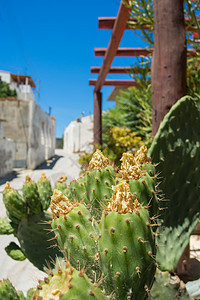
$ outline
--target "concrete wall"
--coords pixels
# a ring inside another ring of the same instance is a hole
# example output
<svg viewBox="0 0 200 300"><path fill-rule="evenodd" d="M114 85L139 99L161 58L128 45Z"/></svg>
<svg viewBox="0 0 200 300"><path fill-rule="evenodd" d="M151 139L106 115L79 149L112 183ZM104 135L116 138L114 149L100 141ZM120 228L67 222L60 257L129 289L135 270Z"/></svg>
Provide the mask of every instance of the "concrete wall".
<svg viewBox="0 0 200 300"><path fill-rule="evenodd" d="M93 147L92 142L93 144L93 116L91 115L89 116L80 118L76 120L71 122L64 132L64 150L71 152L83 152L81 151L91 152L93 151Z"/></svg>
<svg viewBox="0 0 200 300"><path fill-rule="evenodd" d="M39 165L49 158L53 156L55 152L55 120L49 116L38 106L36 102L32 101L11 100L5 99L0 99L0 119L5 119L4 126L4 137L14 140L15 147L16 153L14 160L14 167L26 167L31 169L35 169Z"/></svg>
<svg viewBox="0 0 200 300"><path fill-rule="evenodd" d="M36 102L30 100L29 105L29 112L30 110L29 119L29 124L30 122L29 131L28 157L27 160L27 168L34 169L46 160L54 156L55 152L55 134L56 124L55 119L49 116L38 106Z"/></svg>
<svg viewBox="0 0 200 300"><path fill-rule="evenodd" d="M14 142L10 140L8 140L4 138L0 138L0 177L3 177L8 174L12 172L13 166L13 158L15 155L15 149Z"/></svg>

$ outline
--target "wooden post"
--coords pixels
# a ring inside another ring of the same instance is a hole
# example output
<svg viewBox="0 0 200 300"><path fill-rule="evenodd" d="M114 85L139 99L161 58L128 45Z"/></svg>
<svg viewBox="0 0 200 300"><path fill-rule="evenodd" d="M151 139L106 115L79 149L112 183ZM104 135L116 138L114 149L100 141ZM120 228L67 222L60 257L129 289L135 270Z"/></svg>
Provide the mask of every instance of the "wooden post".
<svg viewBox="0 0 200 300"><path fill-rule="evenodd" d="M152 132L154 137L162 120L165 115L176 101L186 94L186 63L187 51L184 18L183 0L154 0L154 47L151 71L152 95L152 123L153 127ZM182 275L187 273L187 269L189 265L189 246L188 246L182 256L176 270L178 275Z"/></svg>
<svg viewBox="0 0 200 300"><path fill-rule="evenodd" d="M94 92L94 145L101 145L102 143L102 93L98 91L96 92Z"/></svg>
<svg viewBox="0 0 200 300"><path fill-rule="evenodd" d="M153 135L154 137L162 120L165 115L176 101L186 94L186 59L187 51L184 19L183 0L154 0L154 47L151 71L152 93L152 115Z"/></svg>

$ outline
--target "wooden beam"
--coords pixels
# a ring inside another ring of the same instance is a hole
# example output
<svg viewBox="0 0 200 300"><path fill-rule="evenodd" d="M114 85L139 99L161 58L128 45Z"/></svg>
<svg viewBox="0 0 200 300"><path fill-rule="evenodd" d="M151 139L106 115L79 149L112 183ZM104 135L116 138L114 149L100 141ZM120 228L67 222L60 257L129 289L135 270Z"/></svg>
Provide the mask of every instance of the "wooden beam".
<svg viewBox="0 0 200 300"><path fill-rule="evenodd" d="M140 67L111 67L108 72L108 73L113 74L128 74L132 73L143 74L144 72L144 68ZM91 67L90 69L91 73L99 73L101 69L101 67L99 66L97 67ZM150 73L150 68L149 71Z"/></svg>
<svg viewBox="0 0 200 300"><path fill-rule="evenodd" d="M100 91L102 86L103 86L106 76L110 68L112 62L115 56L126 26L128 20L131 12L131 8L124 5L121 0L121 2L117 16L109 43L105 53L104 54L104 58L100 72L94 89L94 92ZM128 3L128 0L123 1L127 3Z"/></svg>
<svg viewBox="0 0 200 300"><path fill-rule="evenodd" d="M118 48L116 51L115 56L124 56L128 57L137 56L151 56L153 51L152 49L138 48ZM108 48L95 48L94 50L95 56L105 56L107 49Z"/></svg>
<svg viewBox="0 0 200 300"><path fill-rule="evenodd" d="M130 80L105 80L102 85L103 86L124 86L122 87L129 86L127 87L131 86L134 86L138 87L138 83L134 82L136 81ZM90 79L89 81L89 85L92 86L96 86L98 79Z"/></svg>
<svg viewBox="0 0 200 300"><path fill-rule="evenodd" d="M99 17L98 20L98 28L101 29L113 29L116 18L117 17ZM134 24L129 25L127 22L126 29L130 30L131 29L139 29L148 30L150 24L146 23L140 24L138 24L137 19L135 19L131 17L129 20L129 21L134 22L136 23ZM186 24L189 22L189 19L187 18L185 18L186 28L187 31L196 31L196 30L193 25L192 27Z"/></svg>
<svg viewBox="0 0 200 300"><path fill-rule="evenodd" d="M102 143L102 93L100 92L94 92L94 124L93 135L94 145L101 145Z"/></svg>
<svg viewBox="0 0 200 300"><path fill-rule="evenodd" d="M153 49L149 48L150 49L140 48L118 48L118 50L116 52L116 56L132 57L133 56L152 56ZM107 48L94 48L95 56L103 56L106 54ZM197 52L200 53L200 50L191 49L187 49L187 56L190 57L195 57Z"/></svg>

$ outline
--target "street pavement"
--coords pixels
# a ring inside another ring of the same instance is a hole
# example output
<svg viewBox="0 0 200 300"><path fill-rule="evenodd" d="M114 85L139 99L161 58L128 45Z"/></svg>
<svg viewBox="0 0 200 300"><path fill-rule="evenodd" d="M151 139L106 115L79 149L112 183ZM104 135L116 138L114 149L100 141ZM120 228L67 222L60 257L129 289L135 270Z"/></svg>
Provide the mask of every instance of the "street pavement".
<svg viewBox="0 0 200 300"><path fill-rule="evenodd" d="M65 151L61 149L57 149L54 157L39 167L35 170L19 169L15 169L12 174L3 178L0 178L0 218L6 218L6 213L4 205L2 199L2 194L6 181L9 181L12 187L21 192L22 186L25 179L25 175L29 175L36 182L40 177L41 173L45 173L47 177L51 182L52 186L54 185L56 181L59 176L66 176L68 177L67 181L68 185L72 179L78 178L81 170L78 161L79 155L77 154L65 152ZM17 290L22 290L26 294L27 290L32 287L36 287L38 279L43 279L45 274L33 266L27 259L21 262L11 259L6 253L4 249L12 240L18 244L17 239L12 235L0 235L0 280L9 278Z"/></svg>

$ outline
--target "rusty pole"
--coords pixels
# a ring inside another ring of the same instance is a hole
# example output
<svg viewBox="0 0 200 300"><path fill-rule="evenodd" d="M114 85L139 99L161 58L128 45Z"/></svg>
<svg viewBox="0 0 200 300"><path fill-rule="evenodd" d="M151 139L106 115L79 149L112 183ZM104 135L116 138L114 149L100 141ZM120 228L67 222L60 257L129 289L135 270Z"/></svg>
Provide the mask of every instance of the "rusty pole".
<svg viewBox="0 0 200 300"><path fill-rule="evenodd" d="M183 96L186 95L186 64L187 52L184 17L184 0L154 0L154 47L151 71L152 95L152 134L155 135L164 116L169 111L173 104ZM180 275L187 273L187 268L189 265L189 245L188 245L181 258L177 267L176 272Z"/></svg>
<svg viewBox="0 0 200 300"><path fill-rule="evenodd" d="M95 93L94 91L94 131L93 129L94 137L94 145L101 145L102 143L102 94L100 91L96 91Z"/></svg>
<svg viewBox="0 0 200 300"><path fill-rule="evenodd" d="M154 0L154 47L151 71L152 93L152 115L153 135L154 137L162 120L165 115L176 101L186 94L186 62L187 52L184 17L183 0Z"/></svg>

